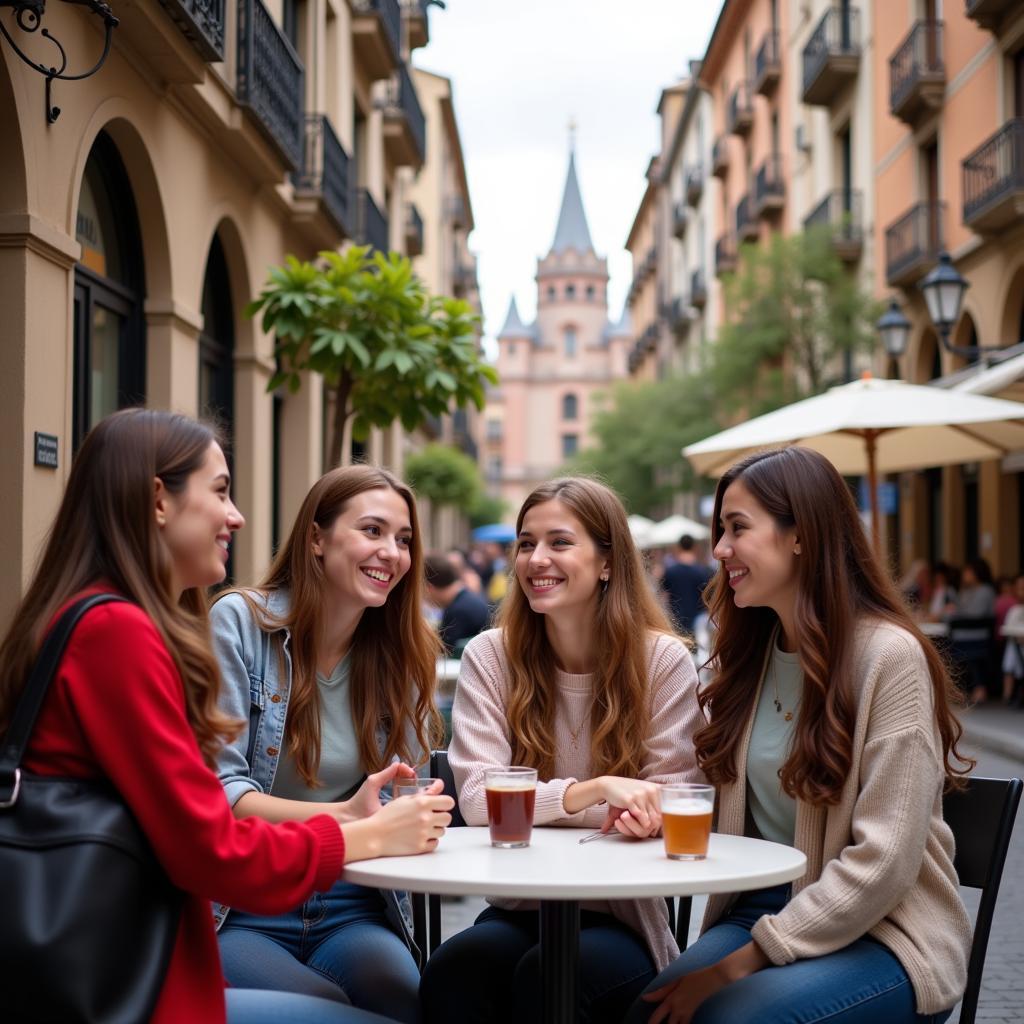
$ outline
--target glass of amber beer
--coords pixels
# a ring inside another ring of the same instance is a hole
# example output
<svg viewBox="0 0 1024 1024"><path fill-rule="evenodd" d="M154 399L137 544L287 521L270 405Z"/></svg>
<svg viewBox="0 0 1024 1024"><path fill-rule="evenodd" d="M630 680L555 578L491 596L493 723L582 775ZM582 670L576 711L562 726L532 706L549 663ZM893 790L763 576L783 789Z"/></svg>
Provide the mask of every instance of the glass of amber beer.
<svg viewBox="0 0 1024 1024"><path fill-rule="evenodd" d="M705 859L707 853L714 803L714 786L700 784L664 784L659 791L663 833L666 853L670 859L685 860Z"/></svg>
<svg viewBox="0 0 1024 1024"><path fill-rule="evenodd" d="M505 768L486 770L485 779L486 801L492 846L502 848L528 847L530 841L534 813L537 770L530 768L513 766Z"/></svg>

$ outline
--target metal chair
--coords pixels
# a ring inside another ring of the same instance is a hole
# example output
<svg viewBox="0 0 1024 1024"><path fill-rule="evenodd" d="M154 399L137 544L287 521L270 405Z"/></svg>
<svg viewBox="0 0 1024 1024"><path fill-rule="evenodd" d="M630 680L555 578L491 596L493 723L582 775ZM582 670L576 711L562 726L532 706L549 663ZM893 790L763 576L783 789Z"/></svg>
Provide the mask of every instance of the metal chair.
<svg viewBox="0 0 1024 1024"><path fill-rule="evenodd" d="M947 792L943 800L943 815L952 830L956 844L954 865L961 886L981 889L981 897L973 933L966 989L961 1003L960 1024L974 1024L989 936L1001 878L1024 783L1019 778L997 779L969 777L964 789Z"/></svg>

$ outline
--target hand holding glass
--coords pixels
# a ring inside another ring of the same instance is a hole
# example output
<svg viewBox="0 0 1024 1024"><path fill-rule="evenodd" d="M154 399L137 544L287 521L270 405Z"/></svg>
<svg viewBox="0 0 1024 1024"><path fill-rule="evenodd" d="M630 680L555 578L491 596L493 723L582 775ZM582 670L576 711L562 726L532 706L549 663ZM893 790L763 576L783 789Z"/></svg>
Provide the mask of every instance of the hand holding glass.
<svg viewBox="0 0 1024 1024"><path fill-rule="evenodd" d="M415 796L425 793L440 780L433 778L416 778L396 778L393 783L393 791L395 798L403 796ZM438 794L443 790L437 789Z"/></svg>
<svg viewBox="0 0 1024 1024"><path fill-rule="evenodd" d="M670 859L685 860L697 860L706 858L711 827L715 791L713 786L698 784L666 784L661 787L660 794L663 833L666 854Z"/></svg>
<svg viewBox="0 0 1024 1024"><path fill-rule="evenodd" d="M513 766L500 769L488 769L485 774L485 791L492 846L502 848L525 847L529 845L533 822L537 776L536 769Z"/></svg>

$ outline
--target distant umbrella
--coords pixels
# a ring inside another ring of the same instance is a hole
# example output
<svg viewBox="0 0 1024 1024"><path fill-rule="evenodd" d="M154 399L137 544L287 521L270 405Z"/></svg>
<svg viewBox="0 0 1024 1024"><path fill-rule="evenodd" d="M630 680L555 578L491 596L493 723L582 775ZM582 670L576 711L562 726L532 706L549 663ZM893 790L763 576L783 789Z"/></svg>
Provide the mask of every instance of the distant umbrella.
<svg viewBox="0 0 1024 1024"><path fill-rule="evenodd" d="M504 524L489 524L474 529L471 535L473 540L479 542L512 543L516 538L515 527Z"/></svg>

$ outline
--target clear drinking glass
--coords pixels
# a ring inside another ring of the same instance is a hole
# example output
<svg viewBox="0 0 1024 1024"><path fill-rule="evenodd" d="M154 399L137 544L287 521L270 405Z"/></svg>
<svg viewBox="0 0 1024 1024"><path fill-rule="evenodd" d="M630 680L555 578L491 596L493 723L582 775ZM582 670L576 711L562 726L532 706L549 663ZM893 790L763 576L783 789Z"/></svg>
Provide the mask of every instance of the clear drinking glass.
<svg viewBox="0 0 1024 1024"><path fill-rule="evenodd" d="M536 769L516 766L499 769L488 769L485 774L485 791L492 846L503 848L527 847L530 842L534 814L537 773Z"/></svg>
<svg viewBox="0 0 1024 1024"><path fill-rule="evenodd" d="M662 784L660 791L660 801L663 834L666 853L670 859L685 860L697 860L706 858L713 814L715 791L709 784Z"/></svg>
<svg viewBox="0 0 1024 1024"><path fill-rule="evenodd" d="M432 785L439 780L432 778L396 778L393 783L393 793L396 798L403 796L417 795L423 792Z"/></svg>

